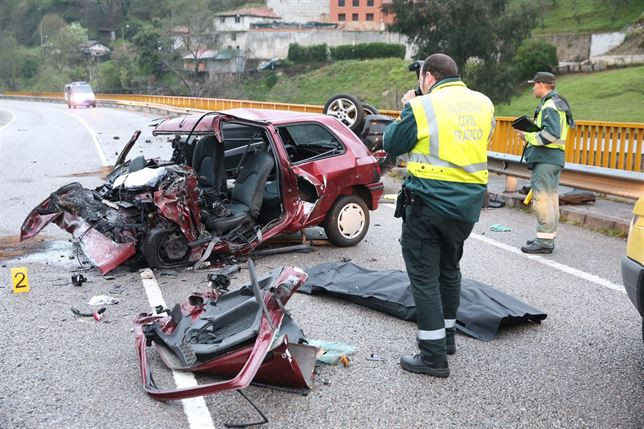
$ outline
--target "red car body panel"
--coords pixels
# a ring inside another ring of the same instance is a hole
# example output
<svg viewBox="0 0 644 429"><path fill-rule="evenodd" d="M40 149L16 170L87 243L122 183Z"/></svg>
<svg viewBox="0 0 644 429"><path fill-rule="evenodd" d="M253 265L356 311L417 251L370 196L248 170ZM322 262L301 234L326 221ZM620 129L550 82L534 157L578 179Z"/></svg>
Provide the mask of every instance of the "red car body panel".
<svg viewBox="0 0 644 429"><path fill-rule="evenodd" d="M38 210L48 208L49 198L30 212L22 226L20 240L23 241L36 235L47 225L52 222L56 223L59 227L71 233L74 238L79 242L81 248L92 264L98 268L101 274L105 274L122 264L136 253L136 246L133 238L131 243L117 243L96 230L83 219L66 212L61 212L43 215L39 214Z"/></svg>
<svg viewBox="0 0 644 429"><path fill-rule="evenodd" d="M178 366L171 358L172 354L159 345L155 345L166 365L170 368L210 374L231 378L223 381L187 388L178 388L162 389L155 385L147 359L146 340L143 327L155 323L161 324L164 332L171 335L176 326L169 316L142 314L134 320L135 342L139 359L141 377L145 391L155 399L165 401L183 399L245 388L253 381L297 388L311 388L313 376L313 365L304 361L314 362L318 348L304 345L289 344L287 336L279 338L278 334L285 315L285 304L306 279L307 274L297 268L284 268L263 296L263 301L268 311L268 315L263 313L254 344L238 347L208 361L188 368ZM196 321L204 310L204 306L196 306L186 303L181 305L182 314ZM277 286L290 281L293 285L287 295L279 293ZM207 293L199 295L217 300L217 294ZM299 349L307 349L303 354ZM275 301L281 300L281 305Z"/></svg>

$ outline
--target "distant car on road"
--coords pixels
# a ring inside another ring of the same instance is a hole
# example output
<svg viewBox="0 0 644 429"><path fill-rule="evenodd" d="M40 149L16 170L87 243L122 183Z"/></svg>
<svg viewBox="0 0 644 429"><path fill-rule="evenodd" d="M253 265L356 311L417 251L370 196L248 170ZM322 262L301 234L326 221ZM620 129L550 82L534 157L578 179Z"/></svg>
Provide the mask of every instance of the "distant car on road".
<svg viewBox="0 0 644 429"><path fill-rule="evenodd" d="M642 318L642 337L644 342L644 295L643 291L644 277L644 197L641 197L634 206L633 213L633 217L629 231L626 256L623 256L621 266L624 285L628 296Z"/></svg>
<svg viewBox="0 0 644 429"><path fill-rule="evenodd" d="M79 106L96 107L96 98L91 86L87 82L79 81L65 85L64 90L64 99L69 108L74 108Z"/></svg>

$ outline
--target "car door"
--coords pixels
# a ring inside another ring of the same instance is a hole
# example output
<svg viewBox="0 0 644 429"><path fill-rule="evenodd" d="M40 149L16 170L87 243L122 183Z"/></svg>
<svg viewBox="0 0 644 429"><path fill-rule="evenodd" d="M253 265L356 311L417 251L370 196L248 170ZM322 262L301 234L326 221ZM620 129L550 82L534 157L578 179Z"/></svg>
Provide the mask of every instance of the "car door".
<svg viewBox="0 0 644 429"><path fill-rule="evenodd" d="M319 122L306 122L280 126L277 130L288 157L289 169L294 176L293 180L294 184L290 196L292 200L297 200L295 223L303 226L316 225L323 221L327 210L335 200L340 190L336 183L343 181L341 177L353 168L352 156L347 155L347 148L331 130Z"/></svg>

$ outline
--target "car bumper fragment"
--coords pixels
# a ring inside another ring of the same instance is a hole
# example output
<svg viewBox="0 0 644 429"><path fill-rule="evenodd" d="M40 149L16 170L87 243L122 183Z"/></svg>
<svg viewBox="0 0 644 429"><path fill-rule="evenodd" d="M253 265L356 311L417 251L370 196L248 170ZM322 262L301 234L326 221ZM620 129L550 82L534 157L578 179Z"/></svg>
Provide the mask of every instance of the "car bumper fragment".
<svg viewBox="0 0 644 429"><path fill-rule="evenodd" d="M623 281L627 295L641 316L644 318L644 296L642 292L644 281L644 266L626 256L622 256L621 264Z"/></svg>

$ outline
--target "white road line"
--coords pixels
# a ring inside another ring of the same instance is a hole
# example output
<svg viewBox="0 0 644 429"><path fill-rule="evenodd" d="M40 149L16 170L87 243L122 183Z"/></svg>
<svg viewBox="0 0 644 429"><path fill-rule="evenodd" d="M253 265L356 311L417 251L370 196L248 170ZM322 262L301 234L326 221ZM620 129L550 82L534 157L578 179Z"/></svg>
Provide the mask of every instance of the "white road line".
<svg viewBox="0 0 644 429"><path fill-rule="evenodd" d="M520 249L514 247L496 240L475 233L471 233L470 237L477 240L534 261L571 275L607 288L623 293L625 293L625 290L623 286L600 277L552 260L546 258L538 255L528 254L523 253Z"/></svg>
<svg viewBox="0 0 644 429"><path fill-rule="evenodd" d="M107 166L110 165L107 159L96 133L90 127L85 120L78 116L67 112L62 112L78 120L87 130L91 136L95 145L97 151L100 159L103 166Z"/></svg>
<svg viewBox="0 0 644 429"><path fill-rule="evenodd" d="M1 109L0 107L0 110L7 112L10 114L11 114L12 118L11 119L7 124L0 126L0 130L2 130L7 127L9 126L15 121L16 117L14 113L13 112L6 109Z"/></svg>
<svg viewBox="0 0 644 429"><path fill-rule="evenodd" d="M481 242L485 243L525 258L542 264L560 271L574 276L587 281L622 293L626 293L623 286L600 277L552 260L546 258L538 255L526 254L519 249L502 242L475 233L471 233L470 237ZM383 205L395 210L395 206L390 204L380 204Z"/></svg>
<svg viewBox="0 0 644 429"><path fill-rule="evenodd" d="M214 429L214 423L203 397L185 399L181 401L191 429ZM154 308L159 305L166 307L165 301L159 288L152 270L148 268L141 271L141 277L146 294L147 295L150 307ZM172 370L175 383L178 388L194 387L198 385L193 373L182 371Z"/></svg>

